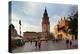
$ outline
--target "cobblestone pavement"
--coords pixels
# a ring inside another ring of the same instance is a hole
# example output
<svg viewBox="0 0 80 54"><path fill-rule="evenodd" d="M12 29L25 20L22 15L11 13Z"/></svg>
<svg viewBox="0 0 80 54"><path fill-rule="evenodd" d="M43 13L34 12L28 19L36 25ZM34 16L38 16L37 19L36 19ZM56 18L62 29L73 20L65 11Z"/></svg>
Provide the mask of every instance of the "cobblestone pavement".
<svg viewBox="0 0 80 54"><path fill-rule="evenodd" d="M14 49L12 52L27 52L38 51L46 51L55 50L59 50L72 49L77 49L78 48L77 44L78 46L78 41L77 40L73 40L72 43L73 43L71 48L67 48L66 45L65 41L63 40L61 41L56 41L58 42L53 41L49 41L45 42L47 41L43 41L41 42L41 46L40 50L39 50L38 46L36 49L35 44L35 42L32 42L32 45L30 42L26 42L24 46Z"/></svg>

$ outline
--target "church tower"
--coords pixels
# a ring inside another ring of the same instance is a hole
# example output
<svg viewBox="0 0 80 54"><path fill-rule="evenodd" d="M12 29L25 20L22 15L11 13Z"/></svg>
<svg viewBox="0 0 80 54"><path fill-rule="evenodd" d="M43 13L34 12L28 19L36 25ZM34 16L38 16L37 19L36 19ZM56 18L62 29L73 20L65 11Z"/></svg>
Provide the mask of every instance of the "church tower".
<svg viewBox="0 0 80 54"><path fill-rule="evenodd" d="M47 11L46 7L42 18L42 32L45 34L42 36L46 36L44 37L48 36L48 34L50 31L50 24L48 15Z"/></svg>

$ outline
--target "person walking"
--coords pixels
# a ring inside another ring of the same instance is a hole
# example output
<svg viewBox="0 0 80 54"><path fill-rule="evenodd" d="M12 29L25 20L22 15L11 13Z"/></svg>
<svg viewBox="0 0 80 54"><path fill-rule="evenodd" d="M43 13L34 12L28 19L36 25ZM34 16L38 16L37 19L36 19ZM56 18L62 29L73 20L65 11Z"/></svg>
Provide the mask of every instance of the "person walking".
<svg viewBox="0 0 80 54"><path fill-rule="evenodd" d="M30 41L31 43L32 46L32 40Z"/></svg>
<svg viewBox="0 0 80 54"><path fill-rule="evenodd" d="M38 45L39 51L41 47L41 40L40 42L39 40Z"/></svg>
<svg viewBox="0 0 80 54"><path fill-rule="evenodd" d="M69 40L67 38L66 43L67 48L68 48Z"/></svg>
<svg viewBox="0 0 80 54"><path fill-rule="evenodd" d="M70 39L70 43L69 41L70 49L72 46L72 41Z"/></svg>
<svg viewBox="0 0 80 54"><path fill-rule="evenodd" d="M35 46L37 49L37 41L35 41Z"/></svg>

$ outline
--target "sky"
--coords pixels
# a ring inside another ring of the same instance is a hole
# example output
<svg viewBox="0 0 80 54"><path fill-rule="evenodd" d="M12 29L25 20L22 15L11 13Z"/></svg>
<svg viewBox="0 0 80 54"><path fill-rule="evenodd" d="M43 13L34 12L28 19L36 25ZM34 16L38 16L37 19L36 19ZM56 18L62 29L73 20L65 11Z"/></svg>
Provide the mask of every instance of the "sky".
<svg viewBox="0 0 80 54"><path fill-rule="evenodd" d="M50 3L46 3L32 2L17 1L13 1L11 7L11 21L13 25L14 25L16 30L17 30L17 31L19 35L19 20L21 20L21 25L22 23L21 28L22 34L23 36L23 32L27 31L40 32L42 31L42 27L41 22L42 24L42 19L45 8L47 9L48 17L49 15L50 27L50 32L53 32L54 30L55 25L57 25L58 21L59 20L64 17L70 16L72 12L73 13L74 13L78 10L78 6L77 5L67 4L60 4Z"/></svg>

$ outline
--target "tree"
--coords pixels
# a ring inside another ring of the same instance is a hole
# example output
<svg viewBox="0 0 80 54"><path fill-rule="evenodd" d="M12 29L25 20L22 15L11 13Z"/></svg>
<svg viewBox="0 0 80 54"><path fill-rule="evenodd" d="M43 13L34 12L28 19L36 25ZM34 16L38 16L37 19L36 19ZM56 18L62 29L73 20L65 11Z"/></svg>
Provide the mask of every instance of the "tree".
<svg viewBox="0 0 80 54"><path fill-rule="evenodd" d="M64 26L60 28L59 29L60 24L59 26L58 24L58 31L62 31L63 32L67 34L65 35L70 34L74 35L77 40L78 30L78 12L76 12L76 13L70 16L66 19L65 18L65 23L69 24ZM68 19L69 19L69 20L68 21Z"/></svg>
<svg viewBox="0 0 80 54"><path fill-rule="evenodd" d="M69 22L69 29L71 29L70 33L76 36L75 37L77 40L78 28L78 13L77 11L75 15L74 13L74 15L69 17L70 21Z"/></svg>

